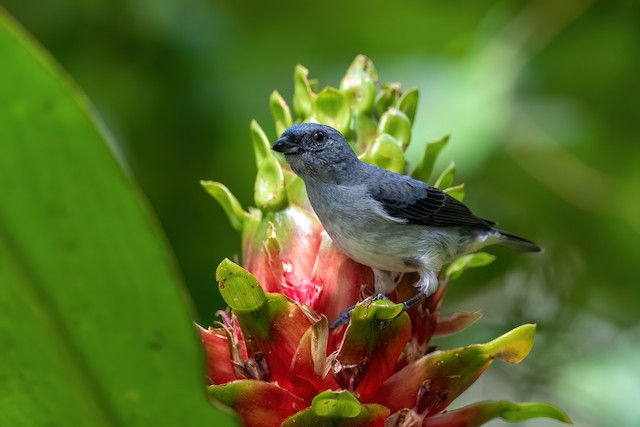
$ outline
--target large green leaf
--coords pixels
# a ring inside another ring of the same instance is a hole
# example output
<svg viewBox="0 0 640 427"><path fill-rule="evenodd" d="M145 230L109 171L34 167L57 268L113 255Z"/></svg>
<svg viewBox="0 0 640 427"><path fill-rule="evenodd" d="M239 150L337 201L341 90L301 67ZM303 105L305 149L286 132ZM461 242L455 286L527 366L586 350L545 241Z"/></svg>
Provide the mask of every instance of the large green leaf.
<svg viewBox="0 0 640 427"><path fill-rule="evenodd" d="M159 425L204 426L235 425L231 418L208 404L204 385L204 360L187 302L172 259L151 212L116 161L92 117L87 100L54 63L0 8L0 235L0 426L74 425L87 426L148 426Z"/></svg>

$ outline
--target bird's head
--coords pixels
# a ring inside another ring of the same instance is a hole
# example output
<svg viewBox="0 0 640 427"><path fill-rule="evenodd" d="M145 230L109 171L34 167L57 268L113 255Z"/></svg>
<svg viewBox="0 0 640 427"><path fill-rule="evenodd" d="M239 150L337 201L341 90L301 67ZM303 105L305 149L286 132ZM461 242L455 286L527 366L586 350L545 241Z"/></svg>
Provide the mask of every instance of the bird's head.
<svg viewBox="0 0 640 427"><path fill-rule="evenodd" d="M277 141L273 144L272 149L285 154L285 159L295 173L305 180L312 177L317 179L338 182L347 177L353 172L353 168L357 166L358 161L357 157L342 134L337 130L329 126L311 123L296 124L288 128Z"/></svg>

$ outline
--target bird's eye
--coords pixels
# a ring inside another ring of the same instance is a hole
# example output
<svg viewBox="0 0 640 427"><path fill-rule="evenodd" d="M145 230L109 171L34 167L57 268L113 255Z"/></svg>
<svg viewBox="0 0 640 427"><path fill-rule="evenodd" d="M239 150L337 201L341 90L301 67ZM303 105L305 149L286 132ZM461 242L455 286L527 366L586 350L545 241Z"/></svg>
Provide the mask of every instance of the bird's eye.
<svg viewBox="0 0 640 427"><path fill-rule="evenodd" d="M321 131L317 131L313 133L312 137L314 141L319 142L323 142L326 140L327 136L324 132Z"/></svg>

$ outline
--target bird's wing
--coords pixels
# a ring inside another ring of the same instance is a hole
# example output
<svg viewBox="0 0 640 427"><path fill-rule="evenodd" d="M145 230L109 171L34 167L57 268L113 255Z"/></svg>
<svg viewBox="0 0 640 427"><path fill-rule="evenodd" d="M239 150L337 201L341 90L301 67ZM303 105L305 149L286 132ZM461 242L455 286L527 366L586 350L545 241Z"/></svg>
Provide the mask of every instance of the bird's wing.
<svg viewBox="0 0 640 427"><path fill-rule="evenodd" d="M476 216L462 203L438 189L431 187L424 183L405 176L384 174L379 181L369 187L369 194L376 200L381 203L383 209L391 217L406 223L440 227L453 226L468 226L490 228L494 223Z"/></svg>

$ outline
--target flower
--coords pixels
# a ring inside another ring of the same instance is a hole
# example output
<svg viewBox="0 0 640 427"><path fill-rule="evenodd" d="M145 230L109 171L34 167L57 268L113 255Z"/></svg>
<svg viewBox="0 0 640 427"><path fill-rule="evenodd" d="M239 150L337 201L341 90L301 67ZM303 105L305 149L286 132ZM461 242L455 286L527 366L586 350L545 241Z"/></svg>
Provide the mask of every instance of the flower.
<svg viewBox="0 0 640 427"><path fill-rule="evenodd" d="M439 291L404 313L399 302L415 294L413 274L398 277L399 284L388 300L372 298L373 271L338 252L309 205L302 182L287 167L283 159L269 149L269 139L256 122L251 123L251 132L258 170L254 197L257 208L245 211L224 185L207 180L201 184L223 206L233 226L242 233L243 266L225 259L216 270L219 291L231 310L220 312L221 321L211 328L198 328L208 357L209 393L214 400L231 407L248 426L476 426L499 416L511 422L542 416L569 423L567 416L554 406L538 403L484 402L447 412L446 408L496 360L512 364L521 362L532 348L536 326L525 324L487 343L448 350L435 350L429 342L433 336L455 333L479 319L479 313L458 312L442 319L439 309L448 283L469 268L488 264L494 257L481 252L456 259L441 275ZM409 143L418 97L417 90L402 91L400 84L385 84L377 94L378 77L370 59L358 55L337 89L328 87L316 94L305 67L297 66L294 76L294 109L299 121L316 121L331 125L347 135L363 160L399 172L407 172L404 151ZM428 145L412 176L428 180L437 154L448 140L444 138ZM278 92L273 92L270 103L278 134L293 123L291 111ZM435 183L458 199L464 197L464 186L453 185L455 169L450 166ZM353 304L349 323L331 331L327 323Z"/></svg>

